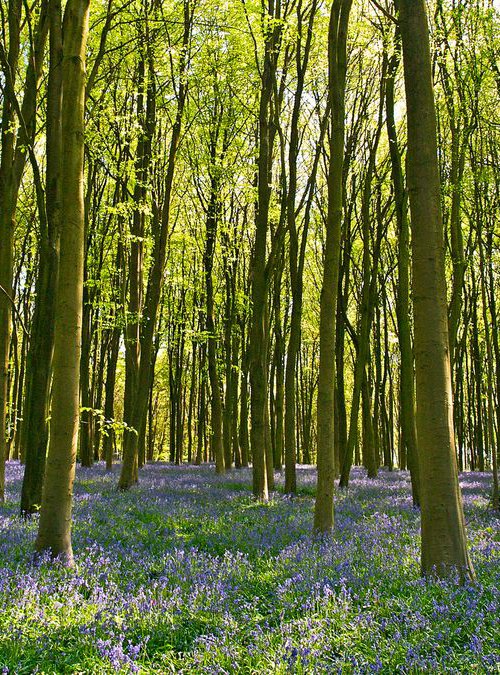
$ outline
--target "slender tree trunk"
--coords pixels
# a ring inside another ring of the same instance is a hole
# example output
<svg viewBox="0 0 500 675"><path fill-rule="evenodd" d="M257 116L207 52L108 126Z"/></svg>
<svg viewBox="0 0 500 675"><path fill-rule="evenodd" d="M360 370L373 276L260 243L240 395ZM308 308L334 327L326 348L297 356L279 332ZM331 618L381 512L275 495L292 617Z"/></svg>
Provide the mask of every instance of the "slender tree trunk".
<svg viewBox="0 0 500 675"><path fill-rule="evenodd" d="M370 236L372 181L376 166L376 156L383 124L383 107L385 79L385 65L382 72L378 121L369 152L369 159L363 186L362 209L363 267L363 284L361 298L359 335L357 340L353 387L348 436L344 456L341 464L340 487L344 488L348 486L353 456L354 447L358 441L358 418L366 367L370 351L370 337L376 299L376 291L382 232L382 223L377 222L377 231L372 240ZM370 462L370 473L374 471Z"/></svg>
<svg viewBox="0 0 500 675"><path fill-rule="evenodd" d="M220 474L225 472L225 461L230 461L230 457L224 457L222 408L221 391L217 360L217 341L214 316L214 297L212 273L217 231L219 188L216 177L212 176L211 181L210 200L207 213L206 224L206 238L204 258L206 300L206 328L208 335L207 345L208 367L211 391L211 418L212 446L215 454L216 472ZM216 147L211 147L212 162L215 162Z"/></svg>
<svg viewBox="0 0 500 675"><path fill-rule="evenodd" d="M225 306L224 329L224 344L225 386L224 399L223 422L223 436L224 456L225 470L231 470L234 461L232 443L232 419L233 379L233 361L232 348L233 344L232 337L234 313L233 311L234 301L234 297L232 285L232 276L231 272L228 268L228 262L225 254L224 269L226 298Z"/></svg>
<svg viewBox="0 0 500 675"><path fill-rule="evenodd" d="M93 314L92 301L88 289L86 276L87 270L85 268L84 277L83 304L83 314L81 348L80 380L81 396L80 400L81 404L80 427L79 441L80 449L79 458L82 466L89 468L93 465L93 445L92 441L93 433L93 404L91 388L91 369L93 369L91 362L92 334L93 321L92 314Z"/></svg>
<svg viewBox="0 0 500 675"><path fill-rule="evenodd" d="M294 99L294 104L290 126L290 138L288 159L289 173L287 196L287 227L289 235L289 262L292 303L289 338L286 357L284 391L284 443L285 465L285 492L293 495L296 491L296 470L297 440L295 432L296 424L295 414L296 410L296 376L298 352L300 348L303 293L303 270L310 214L310 203L309 199L304 220L300 250L299 245L296 222L297 164L299 148L299 121L305 77L309 59L317 1L312 1L306 29L305 43L302 50L303 34L303 19L301 2L297 9L298 25L296 51L297 69L297 82ZM315 160L311 178L311 191L315 180L318 162Z"/></svg>
<svg viewBox="0 0 500 675"><path fill-rule="evenodd" d="M335 435L335 473L336 477L340 475L340 463L345 454L347 446L347 414L345 384L345 336L346 326L345 317L349 288L351 249L349 226L347 224L347 231L344 239L343 258L339 278L336 327L336 361L335 406L335 420L336 424Z"/></svg>
<svg viewBox="0 0 500 675"><path fill-rule="evenodd" d="M491 336L494 355L495 353L495 384L494 389L496 393L496 432L496 442L492 447L493 492L493 496L492 501L494 508L500 509L499 501L498 476L499 436L500 432L500 346L498 338L498 323L496 313L496 307L495 288L493 270L492 251L493 247L492 238L492 234L489 235L488 255L489 303L491 322Z"/></svg>
<svg viewBox="0 0 500 675"><path fill-rule="evenodd" d="M478 307L479 299L479 292L477 288L476 279L474 268L471 269L472 294L471 330L472 350L471 356L473 367L473 384L475 391L475 399L476 403L473 408L475 416L475 441L473 449L477 463L477 470L484 471L485 437L484 431L482 401L483 397L482 375L483 367L479 339Z"/></svg>
<svg viewBox="0 0 500 675"><path fill-rule="evenodd" d="M334 434L335 346L336 342L335 327L338 287L343 198L343 172L345 125L345 96L347 33L352 0L334 0L331 10L328 41L329 79L329 91L331 104L330 161L328 176L328 207L323 275L320 306L320 351L317 410L317 457L318 471L314 521L314 529L318 532L328 532L333 529L334 521L333 499L335 471Z"/></svg>
<svg viewBox="0 0 500 675"><path fill-rule="evenodd" d="M303 276L308 232L311 218L311 211L315 191L316 177L321 149L326 131L327 116L321 121L321 131L314 162L310 177L309 192L306 204L301 238L299 250L295 219L295 198L291 198L292 185L289 185L288 194L287 224L290 235L290 280L292 295L292 305L285 368L284 393L284 443L285 465L285 492L293 495L296 491L296 468L298 441L296 430L299 425L296 418L297 404L296 396L297 378L297 364L300 350L301 338L301 327L303 296ZM289 162L292 167L292 157Z"/></svg>
<svg viewBox="0 0 500 675"><path fill-rule="evenodd" d="M461 21L453 20L456 33L453 41L444 11L442 0L438 0L436 7L435 20L437 32L439 34L436 61L441 76L442 90L447 111L450 136L450 169L449 184L451 188L451 204L449 214L449 238L452 268L451 291L448 311L451 373L453 378L455 362L455 353L462 311L463 292L467 263L464 247L461 219L462 184L465 167L466 151L469 136L473 126L467 125L465 117L470 112L466 110L462 83L459 76L454 82L447 64L448 57L453 60L463 43L464 36L461 32ZM455 42L455 48L450 47ZM455 63L451 68L456 69Z"/></svg>
<svg viewBox="0 0 500 675"><path fill-rule="evenodd" d="M375 435L374 430L371 404L370 387L367 374L365 369L362 386L362 417L363 439L362 454L363 452L363 464L366 469L369 478L376 478L378 469L376 460L375 447Z"/></svg>
<svg viewBox="0 0 500 675"><path fill-rule="evenodd" d="M275 270L274 289L274 322L275 326L274 337L274 350L273 363L275 391L274 400L274 432L273 465L275 469L281 470L283 459L284 437L284 382L285 370L284 357L285 347L284 330L282 325L281 296L282 287L281 285L284 260L281 260Z"/></svg>
<svg viewBox="0 0 500 675"><path fill-rule="evenodd" d="M112 329L112 333L108 355L108 360L106 372L104 412L105 420L109 425L105 433L103 441L103 454L106 464L106 470L111 472L113 463L113 452L115 441L115 431L112 425L114 422L114 402L116 377L121 331L120 326L116 326Z"/></svg>
<svg viewBox="0 0 500 675"><path fill-rule="evenodd" d="M19 386L17 391L16 410L16 414L18 418L14 442L14 447L12 453L12 459L16 460L20 460L21 454L20 452L21 442L22 427L20 423L19 417L22 413L23 395L26 378L26 369L28 346L28 335L23 331L23 337L21 342L20 361L21 359L19 379Z"/></svg>
<svg viewBox="0 0 500 675"><path fill-rule="evenodd" d="M487 359L486 367L487 387L487 424L491 450L492 482L492 508L497 511L500 505L499 490L499 483L497 459L498 450L494 432L494 413L493 390L493 381L492 372L494 359L490 331L490 317L488 317L487 307L486 278L484 248L482 240L482 228L479 220L478 225L478 245L480 257L481 295Z"/></svg>
<svg viewBox="0 0 500 675"><path fill-rule="evenodd" d="M391 371L391 360L389 346L389 334L387 308L387 299L384 295L383 311L384 321L384 370L381 394L381 412L382 422L384 429L384 462L391 472L394 467L394 407L393 384L393 379ZM388 383L388 395L386 401L386 397L387 381Z"/></svg>
<svg viewBox="0 0 500 675"><path fill-rule="evenodd" d="M199 390L199 401L197 427L197 447L195 460L195 464L198 465L202 463L204 456L204 433L206 422L206 389L205 374L206 350L203 343L200 348L200 367Z"/></svg>
<svg viewBox="0 0 500 675"><path fill-rule="evenodd" d="M267 368L266 345L268 337L265 332L267 324L266 317L269 281L266 272L266 255L270 197L270 176L272 149L270 141L270 111L277 65L277 54L281 36L281 23L277 21L266 26L265 52L261 86L258 124L259 128L258 149L258 201L256 217L256 231L252 262L252 285L251 292L252 306L249 341L249 349L251 396L251 442L253 469L253 494L257 500L268 501L268 487L266 465L266 428L267 384ZM272 11L270 19L279 19L279 15Z"/></svg>
<svg viewBox="0 0 500 675"><path fill-rule="evenodd" d="M103 401L105 369L106 369L109 336L101 335L101 340L98 342L99 337L96 331L95 344L95 359L97 360L99 350L98 366L93 379L93 394L94 404L97 414L101 415ZM101 453L102 427L101 419L94 419L93 449L93 458L97 463L102 457Z"/></svg>
<svg viewBox="0 0 500 675"><path fill-rule="evenodd" d="M238 429L238 396L240 377L240 370L238 366L238 362L240 349L240 333L236 322L234 322L233 327L232 352L233 364L231 376L232 378L232 397L230 402L231 410L231 431L232 453L235 460L235 464L236 468L242 468L242 457L239 444Z"/></svg>
<svg viewBox="0 0 500 675"><path fill-rule="evenodd" d="M242 343L241 382L239 428L238 436L241 455L242 467L247 467L249 462L249 441L248 418L248 354L248 347L244 328L245 324L242 319L241 324Z"/></svg>
<svg viewBox="0 0 500 675"><path fill-rule="evenodd" d="M21 515L28 516L40 508L48 437L48 422L50 383L54 338L54 325L58 270L58 258L61 204L61 139L62 63L62 12L59 0L50 0L49 5L50 45L50 67L48 76L46 138L46 227L41 229L38 275L36 285L36 295L27 363L26 388L21 435L21 452L25 460L25 467L21 496ZM39 224L45 225L42 217Z"/></svg>
<svg viewBox="0 0 500 675"><path fill-rule="evenodd" d="M197 357L198 345L196 341L192 340L191 371L191 383L189 396L188 413L188 442L187 459L188 463L192 463L193 459L193 420L196 391L197 365ZM196 298L193 302L196 308Z"/></svg>
<svg viewBox="0 0 500 675"><path fill-rule="evenodd" d="M409 293L410 282L409 277L410 254L409 249L409 227L407 213L407 195L405 190L401 158L397 135L394 112L394 91L395 79L400 60L400 32L397 26L395 34L395 50L389 62L386 92L386 120L391 162L392 181L394 189L396 218L398 229L398 285L396 309L401 357L400 390L400 421L407 459L410 469L413 502L415 506L419 506L419 478L415 418L414 363L411 339Z"/></svg>
<svg viewBox="0 0 500 675"><path fill-rule="evenodd" d="M0 502L4 502L5 480L5 462L7 458L7 441L8 378L12 303L13 234L15 214L12 167L15 145L15 136L13 132L14 118L13 104L9 96L4 93L2 112L2 129L0 169L0 242L0 301ZM9 0L9 46L8 63L4 68L9 68L12 73L16 73L19 48L19 38L22 3L18 0Z"/></svg>
<svg viewBox="0 0 500 675"><path fill-rule="evenodd" d="M123 436L124 456L128 457L131 453L131 448L139 431L133 426L132 419L134 404L138 395L138 381L141 355L140 332L143 303L144 267L144 207L147 201L149 172L152 156L151 146L154 133L156 112L155 99L155 76L150 58L148 70L146 66L148 60L145 54L141 54L138 66L138 82L137 115L140 125L139 137L137 142L135 166L136 178L133 195L134 209L131 225L131 236L129 266L129 295L126 316L125 339L125 380L123 414L126 425ZM135 459L131 472L136 474Z"/></svg>

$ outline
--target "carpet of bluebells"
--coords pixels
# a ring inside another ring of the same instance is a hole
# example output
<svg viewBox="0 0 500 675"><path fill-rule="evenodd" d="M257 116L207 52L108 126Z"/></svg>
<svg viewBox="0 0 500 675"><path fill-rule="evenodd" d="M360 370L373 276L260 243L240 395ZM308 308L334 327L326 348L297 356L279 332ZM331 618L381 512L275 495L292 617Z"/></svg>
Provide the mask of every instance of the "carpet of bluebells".
<svg viewBox="0 0 500 675"><path fill-rule="evenodd" d="M11 673L469 673L500 673L500 518L489 506L490 476L471 472L461 477L471 553L478 579L474 586L422 580L419 575L419 517L410 500L408 473L381 471L377 480L367 480L362 469L354 470L351 488L336 496L336 531L333 539L316 540L311 535L315 474L311 467L299 468L299 496L293 499L283 496L281 478L271 503L261 506L250 499L250 470L235 470L220 478L211 467L173 467L162 463L142 469L140 485L126 494L116 492L117 473L106 474L103 465L78 470L75 490L74 571L44 560L33 564L30 558L38 522L24 523L18 517L21 469L17 463L7 463L8 502L0 510L0 673Z"/></svg>

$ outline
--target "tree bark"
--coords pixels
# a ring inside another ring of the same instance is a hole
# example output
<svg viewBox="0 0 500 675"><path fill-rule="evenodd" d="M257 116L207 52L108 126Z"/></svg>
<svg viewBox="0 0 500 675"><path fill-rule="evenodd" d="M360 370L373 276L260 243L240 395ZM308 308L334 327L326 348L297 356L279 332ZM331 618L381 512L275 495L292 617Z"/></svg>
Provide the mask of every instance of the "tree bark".
<svg viewBox="0 0 500 675"><path fill-rule="evenodd" d="M394 193L396 218L398 229L398 255L397 259L398 275L398 284L396 309L401 360L400 385L400 420L403 440L406 450L406 456L410 469L413 504L419 506L419 479L416 434L415 415L414 366L413 349L411 339L409 289L410 285L409 270L410 261L409 242L409 229L407 209L407 200L394 114L394 91L395 79L400 60L400 44L401 40L399 26L395 32L395 50L389 61L386 91L386 120L391 162L391 170Z"/></svg>
<svg viewBox="0 0 500 675"><path fill-rule="evenodd" d="M54 338L54 320L58 273L59 237L61 209L61 139L62 61L61 6L59 0L51 0L48 5L50 32L50 67L48 77L46 123L46 180L45 217L40 218L39 266L36 284L36 295L27 360L26 387L21 435L21 453L26 461L21 494L21 515L26 517L40 508L48 438L48 423L50 384Z"/></svg>
<svg viewBox="0 0 500 675"><path fill-rule="evenodd" d="M270 139L270 110L274 87L277 64L277 56L281 37L280 6L279 1L273 11L270 6L270 20L279 19L266 25L265 48L260 97L258 126L259 130L258 143L258 202L255 223L256 231L252 262L252 287L251 291L252 307L249 341L249 356L251 395L250 399L251 417L251 429L250 434L253 468L253 493L256 499L264 502L268 500L268 484L266 466L266 422L269 418L266 414L267 398L267 353L266 316L269 282L266 272L266 257L270 196L270 175L272 151Z"/></svg>
<svg viewBox="0 0 500 675"><path fill-rule="evenodd" d="M212 176L210 198L206 221L206 239L204 257L206 297L206 329L208 334L207 349L208 367L211 391L211 421L212 445L215 456L216 472L220 474L225 472L225 460L231 459L224 456L224 451L222 429L222 410L221 391L217 360L215 325L214 316L214 297L212 272L217 229L218 189L216 177ZM215 160L216 149L214 147L212 160Z"/></svg>
<svg viewBox="0 0 500 675"><path fill-rule="evenodd" d="M40 76L46 34L46 5L43 5L36 38L38 42L38 54L36 43L31 46L29 63L26 73L23 102L21 110L22 121L17 110L16 87L16 76L20 51L22 4L21 0L8 0L8 46L6 52L4 44L0 53L4 80L2 96L0 171L0 271L0 502L4 501L5 477L5 462L8 457L7 432L8 422L9 364L13 298L13 241L18 193L29 147L31 151L35 130L35 109L38 80ZM41 207L39 190L37 190L38 206ZM17 132L17 122L21 128Z"/></svg>
<svg viewBox="0 0 500 675"><path fill-rule="evenodd" d="M289 174L287 196L287 227L289 235L289 266L292 301L289 336L286 356L284 390L284 443L285 465L285 493L290 494L296 493L296 462L297 458L296 415L296 380L297 362L301 339L301 327L303 296L303 275L307 238L310 219L311 197L307 201L300 246L299 244L296 221L297 166L299 148L299 121L305 78L309 60L317 2L313 0L307 24L304 47L302 48L302 28L303 20L301 2L297 10L298 25L296 49L297 79L290 129L290 137L288 158ZM314 191L319 155L319 143L310 178L310 196ZM321 142L327 126L321 122Z"/></svg>
<svg viewBox="0 0 500 675"><path fill-rule="evenodd" d="M318 470L314 520L314 531L327 533L333 529L334 521L333 499L335 471L334 446L334 412L336 322L343 198L343 174L345 123L345 101L347 34L352 0L334 0L331 11L328 37L329 91L331 106L330 164L328 174L328 207L323 275L320 306L320 346L317 415L317 456Z"/></svg>
<svg viewBox="0 0 500 675"><path fill-rule="evenodd" d="M446 577L458 570L462 578L474 578L474 572L467 550L463 510L459 486L454 441L453 416L444 253L444 242L440 198L440 184L437 155L436 124L428 30L425 0L400 0L400 21L403 49L408 131L408 180L412 223L413 299L415 327L415 346L417 422L421 483L422 541L422 573Z"/></svg>
<svg viewBox="0 0 500 675"><path fill-rule="evenodd" d="M83 165L84 145L85 63L89 16L89 0L67 0L63 25L63 59L62 72L63 94L62 117L62 211L65 215L61 230L60 270L57 294L51 431L40 515L40 522L35 546L36 552L49 551L52 556L59 556L68 564L73 564L71 533L72 492L75 471L79 418L79 389L83 285L84 225Z"/></svg>
<svg viewBox="0 0 500 675"><path fill-rule="evenodd" d="M134 208L131 225L131 237L129 267L129 295L126 316L125 339L125 361L124 420L127 426L124 430L123 441L124 456L128 456L130 451L129 445L134 443L134 436L140 431L134 428L132 422L133 406L138 394L137 389L141 354L140 333L143 304L144 260L144 228L145 224L144 209L147 200L149 171L152 155L151 145L154 133L156 112L154 75L151 58L147 59L145 54L141 54L138 66L138 82L137 115L140 125L139 136L136 149L135 167L136 179L133 196ZM149 69L145 68L149 61ZM137 471L134 464L133 472Z"/></svg>

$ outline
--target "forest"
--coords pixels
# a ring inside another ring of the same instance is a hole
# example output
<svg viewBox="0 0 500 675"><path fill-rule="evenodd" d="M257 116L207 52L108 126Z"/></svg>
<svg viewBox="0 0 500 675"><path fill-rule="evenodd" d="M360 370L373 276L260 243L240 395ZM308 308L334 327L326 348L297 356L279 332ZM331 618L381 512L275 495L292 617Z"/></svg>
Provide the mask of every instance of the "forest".
<svg viewBox="0 0 500 675"><path fill-rule="evenodd" d="M497 0L127 0L0 0L0 669L2 673L388 673L499 673L500 667L500 508L498 469L500 426L500 6Z"/></svg>

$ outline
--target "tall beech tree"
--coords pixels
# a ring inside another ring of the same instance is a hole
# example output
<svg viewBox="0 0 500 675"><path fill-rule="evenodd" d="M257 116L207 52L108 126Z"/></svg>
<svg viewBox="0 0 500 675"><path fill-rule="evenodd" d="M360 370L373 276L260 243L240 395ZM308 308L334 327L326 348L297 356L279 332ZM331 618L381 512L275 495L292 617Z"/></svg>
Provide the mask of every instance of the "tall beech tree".
<svg viewBox="0 0 500 675"><path fill-rule="evenodd" d="M402 435L402 442L405 447L411 475L413 501L415 505L419 505L419 480L415 416L414 367L410 320L410 269L410 252L408 210L408 197L404 181L402 161L395 120L395 80L401 57L401 40L399 27L397 24L394 33L394 50L388 61L388 72L385 95L387 135L388 135L396 219L398 235L398 252L397 256L398 282L396 311L397 317L399 345L401 357L400 388L400 415Z"/></svg>
<svg viewBox="0 0 500 675"><path fill-rule="evenodd" d="M296 492L296 398L295 394L297 361L300 344L303 292L303 280L305 256L310 216L310 200L307 204L300 243L297 230L296 200L297 196L297 170L300 139L299 122L306 74L309 61L317 3L314 1L304 9L300 1L297 7L297 34L295 52L297 76L290 127L290 136L288 157L287 224L289 239L289 268L292 303L289 337L286 358L284 391L285 397L284 430L285 472L285 491L292 494ZM310 178L310 192L313 194L318 161L315 161Z"/></svg>
<svg viewBox="0 0 500 675"><path fill-rule="evenodd" d="M209 146L210 169L210 184L208 202L206 213L206 238L204 256L205 286L206 298L206 328L208 333L207 348L208 367L211 389L211 411L212 441L217 473L224 473L227 463L231 468L231 457L225 457L223 443L221 388L218 369L216 348L217 344L214 311L213 264L217 233L217 229L220 221L220 162L223 158L224 148L219 152L221 129L221 118L219 113L220 101L214 99L214 118L211 123Z"/></svg>
<svg viewBox="0 0 500 675"><path fill-rule="evenodd" d="M25 467L21 497L21 513L27 517L40 507L48 439L49 394L54 338L54 327L58 269L58 257L61 211L61 174L62 64L63 60L62 39L62 16L61 3L57 0L49 0L49 69L47 90L46 133L46 155L47 159L45 200L46 218L40 218L40 236L39 269L37 278L35 307L32 322L30 348L27 359L27 377L21 442L25 460Z"/></svg>
<svg viewBox="0 0 500 675"><path fill-rule="evenodd" d="M12 315L16 307L14 298L13 255L14 234L20 187L28 157L31 163L34 176L36 198L42 229L46 221L44 197L39 168L33 146L36 134L36 119L38 88L41 76L48 28L47 2L43 1L39 7L38 20L30 40L29 55L22 91L24 95L20 104L17 95L18 61L21 49L22 3L9 2L8 13L8 45L0 42L0 60L4 78L1 133L0 185L0 238L2 242L0 249L0 502L4 496L4 462L8 458L7 437L9 385L9 367Z"/></svg>
<svg viewBox="0 0 500 675"><path fill-rule="evenodd" d="M270 275L267 252L267 243L269 228L269 213L271 193L272 149L271 138L272 105L276 82L276 74L282 36L283 22L281 0L269 0L263 9L264 54L261 77L261 84L258 121L257 196L257 207L255 221L255 240L253 250L251 276L252 282L251 295L252 305L249 341L249 357L251 392L251 430L250 434L253 464L253 495L261 501L268 501L268 474L266 468L266 448L268 444L266 437L267 373L268 314L267 310ZM275 97L273 105L278 105Z"/></svg>
<svg viewBox="0 0 500 675"><path fill-rule="evenodd" d="M0 249L0 501L4 501L5 463L7 456L7 422L9 354L12 306L12 279L13 253L12 249L16 199L13 167L16 143L15 128L15 106L13 98L20 44L20 31L22 4L19 0L10 0L8 14L8 49L2 44L2 65L3 75L6 81L10 80L11 86L9 94L3 96L1 138L0 181L0 238L2 242Z"/></svg>
<svg viewBox="0 0 500 675"><path fill-rule="evenodd" d="M147 39L146 44L142 46L137 69L138 91L136 106L136 113L140 128L136 146L135 167L135 182L133 194L133 212L130 228L131 239L129 261L128 303L126 315L125 345L126 355L126 372L124 398L124 420L127 426L124 432L124 446L134 442L134 435L140 434L140 442L145 429L134 429L132 422L133 407L137 396L138 379L141 353L140 334L142 311L143 307L145 214L150 180L149 172L152 159L152 143L154 135L156 111L156 102L155 98L156 86L151 42L152 36L149 30L149 16L144 16L145 31L140 31L138 38L142 43Z"/></svg>
<svg viewBox="0 0 500 675"><path fill-rule="evenodd" d="M436 125L427 15L424 0L399 0L399 13L403 50L408 132L408 181L412 227L413 299L415 328L416 420L420 474L422 526L422 570L424 574L436 573L440 576L450 576L457 568L463 578L474 578L474 572L468 555L463 510L458 480L453 423L453 415L444 252L444 239L440 197L440 182L437 155Z"/></svg>
<svg viewBox="0 0 500 675"><path fill-rule="evenodd" d="M356 353L348 438L341 466L340 487L347 487L353 458L353 454L358 434L358 414L361 396L363 397L364 423L363 445L366 457L370 451L370 459L366 462L369 478L376 476L374 449L366 436L372 436L370 411L365 410L369 403L366 370L370 347L370 334L375 310L377 274L382 236L380 220L372 242L370 235L372 184L376 163L377 152L383 125L383 107L385 83L385 66L381 74L380 100L376 127L369 143L367 169L364 177L361 210L361 222L363 245L362 277L363 277L360 307L359 331L355 341Z"/></svg>
<svg viewBox="0 0 500 675"><path fill-rule="evenodd" d="M80 389L79 385L83 298L84 214L84 194L83 185L85 81L86 47L89 22L89 0L69 0L65 7L62 32L63 40L61 130L61 183L63 220L61 224L60 260L56 307L51 431L42 497L39 526L35 546L37 552L50 551L52 556L59 556L69 565L73 564L71 537L72 492L75 470L78 437Z"/></svg>
<svg viewBox="0 0 500 675"><path fill-rule="evenodd" d="M329 532L334 526L333 496L335 473L334 431L335 349L335 329L340 259L340 248L343 210L343 175L345 124L345 88L346 84L348 27L352 0L334 0L331 9L328 37L328 86L330 101L330 153L328 173L328 207L321 293L319 338L320 342L317 415L317 458L318 472L314 519L314 529L319 532Z"/></svg>

